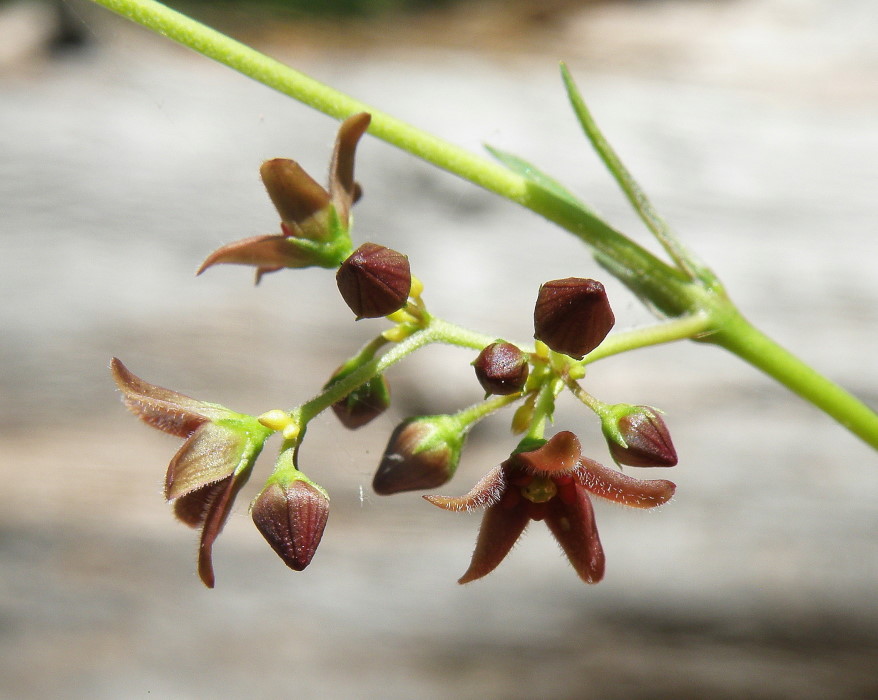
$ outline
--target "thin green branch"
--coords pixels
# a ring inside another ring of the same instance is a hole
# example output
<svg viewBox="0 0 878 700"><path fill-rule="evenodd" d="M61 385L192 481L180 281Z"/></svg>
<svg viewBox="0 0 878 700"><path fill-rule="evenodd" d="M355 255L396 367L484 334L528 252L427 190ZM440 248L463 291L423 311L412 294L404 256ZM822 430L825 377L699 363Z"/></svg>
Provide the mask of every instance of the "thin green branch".
<svg viewBox="0 0 878 700"><path fill-rule="evenodd" d="M585 366L607 357L640 348L695 338L702 334L710 332L712 320L708 314L700 313L693 315L646 327L613 334L609 336L594 350L583 358L581 362Z"/></svg>
<svg viewBox="0 0 878 700"><path fill-rule="evenodd" d="M704 340L727 349L784 385L799 396L819 408L874 448L878 450L878 414L855 396L816 371L749 323L743 316L737 313L734 317L727 319L722 330Z"/></svg>
<svg viewBox="0 0 878 700"><path fill-rule="evenodd" d="M676 278L676 271L651 253L629 239L598 217L509 169L427 133L326 85L153 0L92 0L105 7L328 115L340 119L365 111L372 115L369 133L405 151L503 197L526 207L565 228L595 249L624 263L627 268L651 272L657 280Z"/></svg>
<svg viewBox="0 0 878 700"><path fill-rule="evenodd" d="M325 85L152 0L92 0L101 5L339 120L365 110L373 116L369 131L378 138L525 207L568 230L594 249L597 259L655 309L670 317L679 317L681 335L687 322L698 326L704 318L709 319L696 333L712 333L709 340L731 351L784 384L831 415L872 446L878 447L878 416L858 400L810 368L747 323L721 289L714 276L677 241L598 130L566 71L565 81L587 134L635 207L678 266L669 265L554 188L478 156L409 125ZM338 399L356 386L357 371L332 387L334 392L320 395L322 405L338 391ZM632 340L621 333L588 362L622 350L622 343ZM637 342L626 349L665 341L642 334ZM459 344L480 348L483 337L473 334ZM376 368L363 367L364 377L374 375ZM391 358L404 341L381 358Z"/></svg>

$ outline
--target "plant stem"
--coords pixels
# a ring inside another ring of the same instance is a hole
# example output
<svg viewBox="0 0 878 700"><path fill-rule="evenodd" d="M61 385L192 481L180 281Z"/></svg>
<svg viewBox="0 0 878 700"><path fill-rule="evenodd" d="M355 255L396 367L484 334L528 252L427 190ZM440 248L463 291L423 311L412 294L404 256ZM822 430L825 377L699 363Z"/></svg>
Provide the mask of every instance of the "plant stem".
<svg viewBox="0 0 878 700"><path fill-rule="evenodd" d="M424 328L413 333L380 356L363 363L357 370L326 388L319 394L290 412L297 417L301 425L305 425L318 414L346 396L352 391L412 353L426 345L438 342L476 349L480 349L495 341L493 337L465 329L435 317L430 317L428 325ZM384 339L379 336L361 349L356 357L364 357L385 343Z"/></svg>
<svg viewBox="0 0 878 700"><path fill-rule="evenodd" d="M705 337L704 341L720 346L730 351L784 385L799 396L815 405L874 448L878 450L878 414L846 390L819 373L753 326L738 311L734 316L725 320L722 329L715 334Z"/></svg>
<svg viewBox="0 0 878 700"><path fill-rule="evenodd" d="M789 387L799 395L819 407L872 446L878 448L878 416L857 399L809 367L749 324L726 298L720 308L703 293L724 296L719 285L706 268L701 268L668 232L626 170L620 168L608 147L597 149L638 210L672 255L689 273L669 265L578 204L547 187L372 108L153 0L94 0L92 1L329 115L341 119L366 110L372 115L369 133L466 180L528 208L569 231L594 249L596 257L615 275L668 316L682 316L679 338L686 323L693 323L699 333L714 333L706 340L722 346ZM588 361L636 347L667 341L634 330L635 335L620 334ZM331 388L339 398L356 386L357 371ZM471 334L456 344L482 348L480 334ZM707 327L699 329L697 311L704 311L711 320ZM382 357L392 359L397 349L414 338L424 338L417 333ZM361 367L365 381L377 371L369 364ZM704 286L698 287L691 283L691 273L697 274ZM301 407L311 406L329 396L329 391ZM675 320L666 326L674 336Z"/></svg>
<svg viewBox="0 0 878 700"><path fill-rule="evenodd" d="M703 313L698 313L693 315L646 327L618 333L609 336L594 350L583 358L581 364L586 365L607 357L640 348L687 339L692 339L703 333L709 332L711 327L711 317Z"/></svg>
<svg viewBox="0 0 878 700"><path fill-rule="evenodd" d="M304 426L318 414L346 396L352 391L412 353L430 343L437 341L437 333L433 328L429 327L413 334L397 344L383 355L364 364L345 378L331 385L316 396L289 412L297 418L300 425Z"/></svg>
<svg viewBox="0 0 878 700"><path fill-rule="evenodd" d="M680 273L591 213L578 207L509 169L427 133L319 82L267 56L153 0L92 0L105 7L322 112L340 119L365 111L372 115L369 133L407 152L488 190L524 206L567 229L596 249L624 262L627 266L657 276Z"/></svg>

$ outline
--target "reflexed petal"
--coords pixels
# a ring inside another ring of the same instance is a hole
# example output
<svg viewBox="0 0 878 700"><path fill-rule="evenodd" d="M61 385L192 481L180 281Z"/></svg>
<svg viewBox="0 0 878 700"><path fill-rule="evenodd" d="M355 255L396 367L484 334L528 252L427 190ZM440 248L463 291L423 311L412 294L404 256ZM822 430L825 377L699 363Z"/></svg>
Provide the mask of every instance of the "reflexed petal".
<svg viewBox="0 0 878 700"><path fill-rule="evenodd" d="M595 495L628 506L642 508L649 508L661 505L671 499L675 491L675 484L666 480L647 480L637 479L583 457L574 473L577 482L584 488Z"/></svg>
<svg viewBox="0 0 878 700"><path fill-rule="evenodd" d="M539 448L535 450L515 454L512 459L526 470L547 473L570 471L575 468L581 456L581 445L576 435L569 431L560 431Z"/></svg>
<svg viewBox="0 0 878 700"><path fill-rule="evenodd" d="M358 142L369 126L371 119L371 115L365 112L351 116L342 123L339 129L330 169L329 191L340 221L347 227L350 209L357 195L357 188L354 181L354 167L355 153Z"/></svg>
<svg viewBox="0 0 878 700"><path fill-rule="evenodd" d="M259 267L262 273L284 268L298 268L310 266L315 262L314 254L296 245L296 239L277 234L251 237L228 244L211 253L195 274L199 275L212 266L218 264L234 264L253 265Z"/></svg>
<svg viewBox="0 0 878 700"><path fill-rule="evenodd" d="M469 568L457 583L464 584L485 576L496 568L509 552L524 530L530 519L526 508L513 507L509 508L500 503L488 508L484 514L476 545Z"/></svg>
<svg viewBox="0 0 878 700"><path fill-rule="evenodd" d="M183 523L193 528L199 527L204 523L210 503L216 496L217 492L222 490L224 486L224 481L218 481L190 492L179 498L174 502L174 514Z"/></svg>
<svg viewBox="0 0 878 700"><path fill-rule="evenodd" d="M276 158L264 162L260 169L260 174L267 191L282 220L286 223L298 225L327 207L330 202L329 193L301 168L299 164L292 160L283 158Z"/></svg>
<svg viewBox="0 0 878 700"><path fill-rule="evenodd" d="M166 476L165 489L166 500L173 500L193 491L232 475L239 466L248 443L246 436L232 429L211 423L205 423L196 430L175 455L169 465Z"/></svg>
<svg viewBox="0 0 878 700"><path fill-rule="evenodd" d="M488 506L492 506L499 502L506 488L506 477L504 465L499 465L486 474L473 488L470 492L460 497L447 497L432 495L422 496L427 500L438 507L451 511L469 511Z"/></svg>
<svg viewBox="0 0 878 700"><path fill-rule="evenodd" d="M605 559L594 517L593 507L587 493L580 489L576 489L577 499L571 504L566 504L560 499L554 499L547 504L548 510L545 520L547 525L581 579L587 583L597 583L604 577Z"/></svg>
<svg viewBox="0 0 878 700"><path fill-rule="evenodd" d="M123 394L125 406L147 424L162 431L181 437L188 437L201 425L209 420L228 416L230 412L219 405L206 403L158 386L149 384L132 373L116 357L111 360L111 372L116 383Z"/></svg>
<svg viewBox="0 0 878 700"><path fill-rule="evenodd" d="M198 572L201 579L207 587L213 588L215 583L212 561L212 546L223 527L231 510L236 494L247 479L230 477L220 483L222 488L211 489L212 497L208 505L201 536L198 560Z"/></svg>

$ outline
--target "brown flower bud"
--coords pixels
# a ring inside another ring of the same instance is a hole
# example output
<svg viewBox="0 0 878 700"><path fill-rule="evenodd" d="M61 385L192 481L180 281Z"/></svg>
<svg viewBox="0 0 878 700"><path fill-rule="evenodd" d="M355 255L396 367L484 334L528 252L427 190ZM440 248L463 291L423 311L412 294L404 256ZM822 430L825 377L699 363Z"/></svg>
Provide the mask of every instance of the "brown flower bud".
<svg viewBox="0 0 878 700"><path fill-rule="evenodd" d="M340 265L336 277L339 290L346 303L358 318L376 318L388 315L400 309L406 304L411 288L411 276L408 258L394 250L372 243L364 243Z"/></svg>
<svg viewBox="0 0 878 700"><path fill-rule="evenodd" d="M613 327L615 320L603 285L595 280L580 278L568 278L546 282L540 288L534 314L535 337L555 351L580 359L599 345Z"/></svg>
<svg viewBox="0 0 878 700"><path fill-rule="evenodd" d="M636 406L633 411L621 417L616 424L619 432L627 446L623 447L605 430L605 434L611 454L617 463L637 467L671 467L677 464L678 458L669 433L664 421L656 410L646 406Z"/></svg>
<svg viewBox="0 0 878 700"><path fill-rule="evenodd" d="M413 418L403 422L394 430L373 481L373 490L383 496L406 491L434 488L446 483L453 475L457 468L466 434L450 416L439 415Z"/></svg>
<svg viewBox="0 0 878 700"><path fill-rule="evenodd" d="M383 375L378 375L353 391L344 398L332 404L332 410L346 428L353 430L365 425L383 413L390 404L390 393L388 384Z"/></svg>
<svg viewBox="0 0 878 700"><path fill-rule="evenodd" d="M490 344L482 350L473 364L478 381L487 394L505 395L514 394L522 389L528 377L529 369L526 355L516 346L507 342L500 341Z"/></svg>
<svg viewBox="0 0 878 700"><path fill-rule="evenodd" d="M282 480L271 480L254 501L251 512L253 520L260 532L274 550L290 568L300 571L308 566L321 540L328 516L329 498L320 487L304 478L296 478L286 483Z"/></svg>

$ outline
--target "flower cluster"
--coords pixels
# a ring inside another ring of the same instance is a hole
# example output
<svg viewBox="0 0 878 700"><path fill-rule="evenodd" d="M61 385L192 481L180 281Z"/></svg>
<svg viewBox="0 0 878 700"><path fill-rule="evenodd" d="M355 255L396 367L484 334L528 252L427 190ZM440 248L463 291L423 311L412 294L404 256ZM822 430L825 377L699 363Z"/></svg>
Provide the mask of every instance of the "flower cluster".
<svg viewBox="0 0 878 700"><path fill-rule="evenodd" d="M408 416L392 433L373 480L374 492L383 495L439 488L455 476L469 431L481 420L507 406L518 404L510 423L521 439L509 458L489 472L469 493L460 497L424 496L430 503L449 511L485 510L470 566L460 579L461 584L480 578L498 567L531 520L544 520L580 578L592 584L604 577L604 555L596 527L591 495L636 508L651 508L669 501L676 487L669 480L639 480L582 455L580 440L567 430L545 438L546 426L553 420L556 397L566 388L597 415L611 456L618 466L671 467L678 459L660 411L644 405L606 404L587 393L580 383L591 353L602 344L616 322L603 285L595 280L573 277L546 282L539 290L534 310L534 343L530 346L468 331L430 314L422 298L423 286L412 274L408 256L370 241L354 249L351 237L351 209L362 193L354 178L354 150L371 122L369 114L357 114L341 124L333 153L327 190L318 184L293 160L271 159L261 167L262 181L281 219L281 233L250 238L221 247L205 260L198 273L220 262L256 266L256 278L283 268L318 266L335 270L339 294L358 320L386 317L392 324L339 366L317 396L290 410L274 409L254 417L144 382L114 358L110 369L128 407L148 425L186 440L167 469L165 493L180 521L202 530L197 568L204 585L214 586L212 547L269 436L279 432L283 440L274 469L250 507L254 524L286 565L299 572L309 565L323 536L329 513L329 494L300 470L296 460L310 420L330 408L347 429L359 429L384 412L392 402L385 371L423 346L440 341L479 352L471 364L485 398L455 414Z"/></svg>

